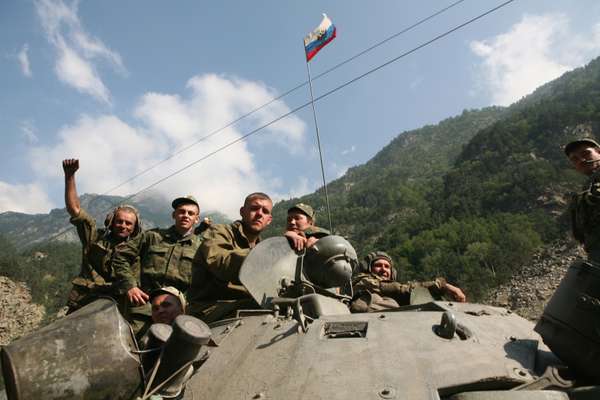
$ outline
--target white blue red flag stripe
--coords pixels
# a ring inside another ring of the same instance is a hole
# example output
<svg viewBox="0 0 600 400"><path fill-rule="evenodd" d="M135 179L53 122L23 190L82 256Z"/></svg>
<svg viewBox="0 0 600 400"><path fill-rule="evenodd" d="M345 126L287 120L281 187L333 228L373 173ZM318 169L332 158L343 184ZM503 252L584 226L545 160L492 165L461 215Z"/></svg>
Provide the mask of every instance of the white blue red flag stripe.
<svg viewBox="0 0 600 400"><path fill-rule="evenodd" d="M325 14L323 14L323 19L318 27L304 38L304 43L307 62L311 60L318 52L336 37L336 28Z"/></svg>

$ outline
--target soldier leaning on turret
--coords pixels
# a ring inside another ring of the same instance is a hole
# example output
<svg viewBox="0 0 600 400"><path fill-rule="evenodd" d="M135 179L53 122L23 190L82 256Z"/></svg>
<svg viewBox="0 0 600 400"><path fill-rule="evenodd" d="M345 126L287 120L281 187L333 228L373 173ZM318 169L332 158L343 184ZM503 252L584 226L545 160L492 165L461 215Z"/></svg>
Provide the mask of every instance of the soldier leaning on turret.
<svg viewBox="0 0 600 400"><path fill-rule="evenodd" d="M316 226L316 214L313 208L309 205L302 203L298 203L287 210L287 221L286 230L284 234L288 239L292 247L298 251L311 247L320 238L330 235L329 231L323 228Z"/></svg>
<svg viewBox="0 0 600 400"><path fill-rule="evenodd" d="M67 211L71 217L70 222L75 226L82 245L82 259L80 273L72 282L73 286L69 294L67 304L69 313L95 300L100 296L109 296L122 303L123 293L116 283L116 276L111 264L116 246L138 236L141 231L138 212L133 206L125 205L118 206L107 216L103 228L97 228L95 219L82 209L76 189L75 174L79 167L79 159L65 159L62 163L65 176L65 203ZM139 260L134 260L132 269L139 268Z"/></svg>
<svg viewBox="0 0 600 400"><path fill-rule="evenodd" d="M590 261L600 263L600 146L594 139L585 138L569 142L563 150L572 164L578 172L589 177L581 192L573 194L569 208L571 219L573 235L584 247Z"/></svg>
<svg viewBox="0 0 600 400"><path fill-rule="evenodd" d="M396 271L393 267L392 258L386 253L382 251L368 253L361 265L362 272L358 273L352 280L354 295L350 308L352 312L371 312L398 307L409 304L412 290L417 287L423 287L429 290L433 296L448 295L457 301L462 302L466 301L466 297L460 288L447 283L444 278L439 278L429 282L415 282L401 283L396 281Z"/></svg>

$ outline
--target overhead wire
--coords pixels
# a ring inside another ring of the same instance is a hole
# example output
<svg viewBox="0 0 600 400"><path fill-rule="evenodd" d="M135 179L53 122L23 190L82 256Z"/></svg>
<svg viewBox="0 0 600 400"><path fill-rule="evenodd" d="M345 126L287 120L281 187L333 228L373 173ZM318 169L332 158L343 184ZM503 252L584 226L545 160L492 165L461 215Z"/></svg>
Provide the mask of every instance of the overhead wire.
<svg viewBox="0 0 600 400"><path fill-rule="evenodd" d="M440 34L429 40L418 45L383 63L314 98L314 102L319 101L360 80L385 67L427 46L457 31L502 8L516 0L508 0ZM161 183L226 149L238 143L243 141L268 127L293 114L309 106L311 102L311 100L300 105L272 120L258 127L234 140L227 143L210 152L198 159L191 162L162 178L148 185L131 195L124 198L121 202L126 202L143 193L155 187ZM68 228L52 236L48 241L52 240L68 231L71 227Z"/></svg>
<svg viewBox="0 0 600 400"><path fill-rule="evenodd" d="M212 131L208 134L174 152L162 160L157 162L104 192L100 195L106 195L147 173L155 168L172 159L176 156L184 152L230 127L236 124L240 121L250 116L267 107L277 101L304 87L308 84L307 80L282 93L278 96L246 113L231 121L225 125ZM428 16L421 19L398 32L380 41L352 56L316 75L313 79L313 81L318 79L334 71L348 63L362 56L395 38L404 34L456 6L466 0L458 0Z"/></svg>

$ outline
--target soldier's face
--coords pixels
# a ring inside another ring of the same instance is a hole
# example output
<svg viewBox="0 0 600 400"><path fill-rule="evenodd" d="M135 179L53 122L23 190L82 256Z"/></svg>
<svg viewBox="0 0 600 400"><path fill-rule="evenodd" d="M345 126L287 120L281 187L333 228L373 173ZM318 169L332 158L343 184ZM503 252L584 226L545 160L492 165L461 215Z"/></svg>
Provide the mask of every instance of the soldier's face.
<svg viewBox="0 0 600 400"><path fill-rule="evenodd" d="M391 279L392 274L391 265L386 259L377 259L372 263L371 268L372 273L373 273L384 278L385 279Z"/></svg>
<svg viewBox="0 0 600 400"><path fill-rule="evenodd" d="M582 144L574 149L569 155L569 159L577 171L585 175L592 175L600 166L600 151L597 147L591 146L587 144Z"/></svg>
<svg viewBox="0 0 600 400"><path fill-rule="evenodd" d="M111 229L111 233L116 236L122 238L127 238L133 233L137 219L135 214L131 212L124 210L119 210L115 215L112 222Z"/></svg>
<svg viewBox="0 0 600 400"><path fill-rule="evenodd" d="M158 323L172 324L176 317L183 313L179 300L175 296L165 293L155 296L152 300L152 318L153 322Z"/></svg>
<svg viewBox="0 0 600 400"><path fill-rule="evenodd" d="M258 234L268 227L272 220L271 210L273 206L270 200L258 198L255 198L248 201L240 210L240 215L241 215L244 228L254 234Z"/></svg>
<svg viewBox="0 0 600 400"><path fill-rule="evenodd" d="M306 215L298 211L292 211L288 212L287 221L287 230L289 231L302 232L312 226L312 220Z"/></svg>
<svg viewBox="0 0 600 400"><path fill-rule="evenodd" d="M199 218L199 211L198 207L194 204L181 204L174 210L172 215L175 221L175 227L180 233L184 233L189 231L198 222Z"/></svg>

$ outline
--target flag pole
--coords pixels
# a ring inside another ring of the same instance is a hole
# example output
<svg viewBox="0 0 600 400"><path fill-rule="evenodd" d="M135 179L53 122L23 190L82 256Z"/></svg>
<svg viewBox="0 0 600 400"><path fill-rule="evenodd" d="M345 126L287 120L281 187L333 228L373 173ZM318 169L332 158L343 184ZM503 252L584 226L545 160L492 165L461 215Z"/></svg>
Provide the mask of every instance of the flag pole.
<svg viewBox="0 0 600 400"><path fill-rule="evenodd" d="M319 154L321 171L326 202L327 212L330 232L333 234L333 229L331 216L329 199L328 194L323 162L319 131L316 112L314 102L312 82L310 71L309 63L308 59L306 62L311 102L316 133L317 142Z"/></svg>

